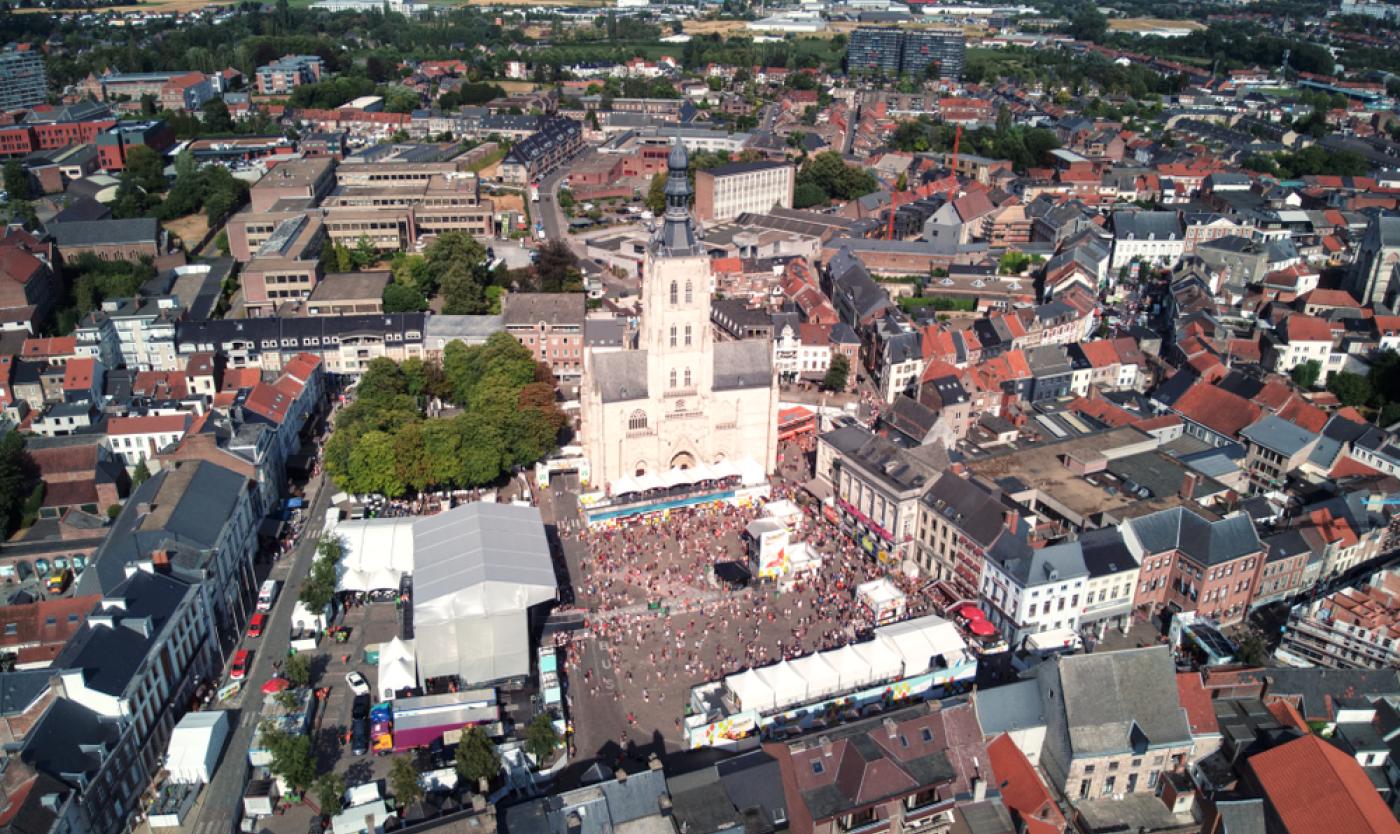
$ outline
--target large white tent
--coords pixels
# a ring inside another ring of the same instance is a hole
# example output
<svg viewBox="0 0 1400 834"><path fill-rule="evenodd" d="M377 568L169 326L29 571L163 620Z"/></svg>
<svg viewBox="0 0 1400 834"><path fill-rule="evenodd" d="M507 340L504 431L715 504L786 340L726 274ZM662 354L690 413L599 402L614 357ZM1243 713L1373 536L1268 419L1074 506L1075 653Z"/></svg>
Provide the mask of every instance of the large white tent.
<svg viewBox="0 0 1400 834"><path fill-rule="evenodd" d="M414 688L418 685L415 656L411 645L396 637L380 646L376 692L381 699L392 699L397 692L404 689Z"/></svg>
<svg viewBox="0 0 1400 834"><path fill-rule="evenodd" d="M401 576L414 571L414 525L419 520L412 517L370 519L340 522L332 529L332 534L340 538L343 546L343 555L338 567L337 590L365 592L386 589L398 591Z"/></svg>
<svg viewBox="0 0 1400 834"><path fill-rule="evenodd" d="M412 529L414 627L418 674L424 679L455 675L469 686L529 674L528 608L556 598L557 586L540 512L534 507L474 502L428 518L416 519Z"/></svg>

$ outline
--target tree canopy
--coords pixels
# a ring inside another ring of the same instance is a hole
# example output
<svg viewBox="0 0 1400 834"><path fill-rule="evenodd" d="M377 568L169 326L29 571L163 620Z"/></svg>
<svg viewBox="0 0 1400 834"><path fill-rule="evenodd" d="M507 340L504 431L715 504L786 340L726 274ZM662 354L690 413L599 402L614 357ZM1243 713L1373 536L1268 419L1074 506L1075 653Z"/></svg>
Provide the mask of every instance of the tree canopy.
<svg viewBox="0 0 1400 834"><path fill-rule="evenodd" d="M386 358L373 360L357 385L355 402L341 412L326 450L326 468L342 488L355 492L398 496L437 487L469 488L489 484L514 467L529 465L553 451L568 420L554 399L551 373L508 333L497 333L484 344L469 347L456 340L445 347L442 365L410 359L401 365ZM461 408L455 416L429 419L423 415L428 399L437 399Z"/></svg>

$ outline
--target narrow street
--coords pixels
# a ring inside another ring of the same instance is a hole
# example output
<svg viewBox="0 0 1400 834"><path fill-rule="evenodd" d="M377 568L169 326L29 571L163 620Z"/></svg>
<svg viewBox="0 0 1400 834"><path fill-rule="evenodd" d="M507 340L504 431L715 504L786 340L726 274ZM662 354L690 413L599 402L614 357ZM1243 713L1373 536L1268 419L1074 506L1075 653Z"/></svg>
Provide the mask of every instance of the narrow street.
<svg viewBox="0 0 1400 834"><path fill-rule="evenodd" d="M254 649L254 658L238 708L230 710L230 718L237 716L235 728L229 738L217 770L191 813L191 822L184 827L195 834L225 834L235 829L236 822L241 816L241 804L249 768L247 753L253 741L265 696L260 687L272 674L274 661L285 659L289 647L291 614L300 588L313 560L333 490L326 489L325 475L321 472L308 485L308 491L314 494L305 528L291 559L284 558L274 566L269 578L283 582L264 635Z"/></svg>

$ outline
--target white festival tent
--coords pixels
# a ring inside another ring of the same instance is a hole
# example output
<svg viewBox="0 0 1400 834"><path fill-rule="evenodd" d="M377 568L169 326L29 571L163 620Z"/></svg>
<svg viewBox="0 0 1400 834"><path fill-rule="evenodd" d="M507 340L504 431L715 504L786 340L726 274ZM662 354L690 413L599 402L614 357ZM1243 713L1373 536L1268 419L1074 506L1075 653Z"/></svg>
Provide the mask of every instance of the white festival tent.
<svg viewBox="0 0 1400 834"><path fill-rule="evenodd" d="M418 675L426 679L457 674L468 686L529 674L528 608L556 598L556 580L541 516L535 507L473 502L434 516L417 519L413 529L413 608Z"/></svg>
<svg viewBox="0 0 1400 834"><path fill-rule="evenodd" d="M403 574L412 574L414 567L413 525L418 519L411 517L371 519L341 522L333 528L332 534L341 538L344 553L338 567L337 590L366 592L385 589L398 591Z"/></svg>
<svg viewBox="0 0 1400 834"><path fill-rule="evenodd" d="M377 682L377 692L380 699L388 700L393 698L395 693L403 689L413 688L418 685L414 652L411 646L396 636L391 641L380 645Z"/></svg>
<svg viewBox="0 0 1400 834"><path fill-rule="evenodd" d="M857 690L879 682L922 674L933 668L936 657L943 657L949 667L966 655L966 643L951 623L936 614L877 628L873 640L730 675L723 680L725 688L742 709L770 712Z"/></svg>

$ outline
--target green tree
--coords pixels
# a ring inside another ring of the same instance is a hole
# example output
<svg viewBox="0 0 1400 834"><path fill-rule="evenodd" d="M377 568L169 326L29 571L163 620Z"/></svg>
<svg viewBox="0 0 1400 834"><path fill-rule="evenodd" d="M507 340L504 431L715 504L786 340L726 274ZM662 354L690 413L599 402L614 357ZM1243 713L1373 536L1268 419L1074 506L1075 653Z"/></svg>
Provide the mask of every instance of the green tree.
<svg viewBox="0 0 1400 834"><path fill-rule="evenodd" d="M649 186L645 201L646 208L658 217L664 213L666 204L664 191L667 175L662 172L654 175Z"/></svg>
<svg viewBox="0 0 1400 834"><path fill-rule="evenodd" d="M1083 2L1073 14L1070 21L1070 32L1076 39L1085 41L1100 42L1106 38L1108 31L1108 23L1106 17L1093 2Z"/></svg>
<svg viewBox="0 0 1400 834"><path fill-rule="evenodd" d="M133 486L138 486L143 483L151 477L151 473L144 459L137 463L132 473L131 478Z"/></svg>
<svg viewBox="0 0 1400 834"><path fill-rule="evenodd" d="M25 448L25 437L17 431L10 431L0 438L0 508L0 526L6 536L15 529L20 520L20 508L25 484L34 468Z"/></svg>
<svg viewBox="0 0 1400 834"><path fill-rule="evenodd" d="M484 290L489 281L486 271L486 255L484 247L471 236L459 231L449 231L438 236L425 252L429 272L443 295L443 314L480 314L488 308Z"/></svg>
<svg viewBox="0 0 1400 834"><path fill-rule="evenodd" d="M206 131L213 134L233 132L235 127L228 106L220 96L208 100L201 107L202 118Z"/></svg>
<svg viewBox="0 0 1400 834"><path fill-rule="evenodd" d="M561 739L554 726L553 720L548 714L540 713L533 718L526 728L524 744L525 752L532 756L539 766L543 766L548 756L560 745Z"/></svg>
<svg viewBox="0 0 1400 834"><path fill-rule="evenodd" d="M463 732L454 755L455 764L459 777L474 786L483 778L490 782L496 778L501 768L500 759L495 746L480 727L472 727Z"/></svg>
<svg viewBox="0 0 1400 834"><path fill-rule="evenodd" d="M829 197L817 184L810 182L801 182L796 185L794 191L794 208L803 209L827 204Z"/></svg>
<svg viewBox="0 0 1400 834"><path fill-rule="evenodd" d="M538 250L538 258L534 266L534 271L541 291L550 293L567 292L575 292L581 289L582 276L578 266L578 260L571 247L564 240L550 240Z"/></svg>
<svg viewBox="0 0 1400 834"><path fill-rule="evenodd" d="M283 666L283 675L294 687L301 688L311 684L311 668L310 657L305 651L289 656Z"/></svg>
<svg viewBox="0 0 1400 834"><path fill-rule="evenodd" d="M137 186L150 193L164 190L167 184L164 172L164 161L159 153L146 145L135 145L126 150L125 173L130 175Z"/></svg>
<svg viewBox="0 0 1400 834"><path fill-rule="evenodd" d="M389 313L421 312L428 308L428 304L422 293L416 288L397 283L389 283L385 288L383 295L384 312Z"/></svg>
<svg viewBox="0 0 1400 834"><path fill-rule="evenodd" d="M1309 360L1294 367L1290 372L1290 377L1299 387L1306 390L1311 389L1316 383L1321 373L1321 364L1316 360Z"/></svg>
<svg viewBox="0 0 1400 834"><path fill-rule="evenodd" d="M347 789L345 778L341 774L334 772L328 772L318 778L315 785L317 798L322 814L333 816L340 814L343 809L344 796Z"/></svg>
<svg viewBox="0 0 1400 834"><path fill-rule="evenodd" d="M282 730L270 721L266 721L258 728L263 747L270 752L271 760L269 768L275 775L281 777L295 792L302 793L312 785L316 777L316 766L312 756L310 738L303 734L290 734Z"/></svg>
<svg viewBox="0 0 1400 834"><path fill-rule="evenodd" d="M424 795L419 770L410 756L400 756L393 759L388 776L388 783L398 808L406 808L421 799Z"/></svg>
<svg viewBox="0 0 1400 834"><path fill-rule="evenodd" d="M350 453L349 468L349 481L345 486L355 493L375 493L396 498L404 493L405 486L398 476L395 460L395 448L392 435L386 431L368 431L361 436Z"/></svg>
<svg viewBox="0 0 1400 834"><path fill-rule="evenodd" d="M337 576L337 566L343 554L343 542L337 537L329 533L323 535L317 546L317 553L307 577L303 582L298 598L311 612L321 612L331 601L335 592Z"/></svg>
<svg viewBox="0 0 1400 834"><path fill-rule="evenodd" d="M822 387L830 391L843 391L847 388L850 366L849 361L846 355L842 353L833 353L828 370L823 379Z"/></svg>
<svg viewBox="0 0 1400 834"><path fill-rule="evenodd" d="M11 201L26 201L32 198L29 175L22 162L16 159L11 159L4 164L3 175L3 185L7 195L7 199Z"/></svg>
<svg viewBox="0 0 1400 834"><path fill-rule="evenodd" d="M1367 376L1346 372L1339 372L1329 376L1326 386L1327 390L1337 396L1344 406L1359 407L1368 403L1372 398L1371 384Z"/></svg>

